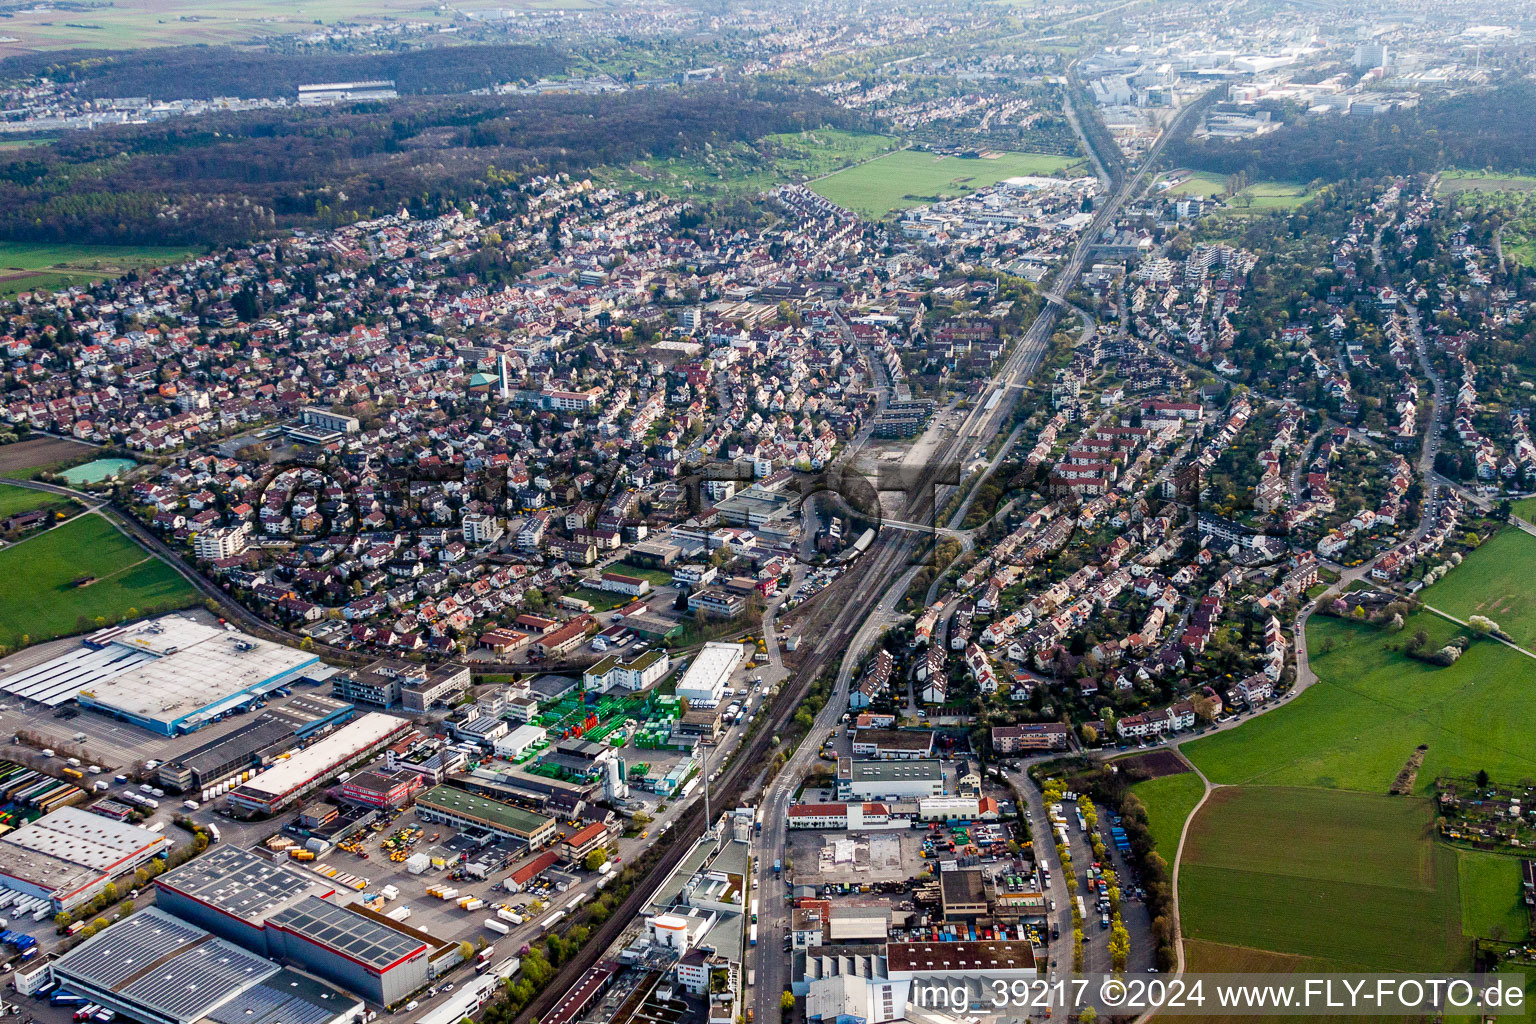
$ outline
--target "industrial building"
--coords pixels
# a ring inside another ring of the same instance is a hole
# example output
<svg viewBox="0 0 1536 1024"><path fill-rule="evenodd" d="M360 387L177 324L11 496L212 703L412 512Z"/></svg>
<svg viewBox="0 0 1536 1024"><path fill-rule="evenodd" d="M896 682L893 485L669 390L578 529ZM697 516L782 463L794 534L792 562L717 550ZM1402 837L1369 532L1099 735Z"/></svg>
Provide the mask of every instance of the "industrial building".
<svg viewBox="0 0 1536 1024"><path fill-rule="evenodd" d="M320 876L294 871L254 853L233 846L219 845L192 861L154 879L157 907L261 956L272 955L265 930L268 918L310 896L328 897L336 892L335 884Z"/></svg>
<svg viewBox="0 0 1536 1024"><path fill-rule="evenodd" d="M280 707L265 709L254 716L246 726L211 740L161 764L158 769L159 781L168 789L180 792L202 793L206 800L214 795L205 791L247 771L257 771L269 765L278 755L314 737L331 731L349 719L356 711L350 704L317 694L302 694Z"/></svg>
<svg viewBox="0 0 1536 1024"><path fill-rule="evenodd" d="M439 939L356 905L344 906L331 901L336 889L323 878L292 871L246 851L221 846L206 856L155 880L157 906L255 955L295 965L382 1006L396 1003L428 984L430 980L459 962L457 939Z"/></svg>
<svg viewBox="0 0 1536 1024"><path fill-rule="evenodd" d="M369 806L384 809L394 809L405 805L422 787L422 778L419 774L401 769L382 769L365 771L354 774L343 784L340 795L344 799Z"/></svg>
<svg viewBox="0 0 1536 1024"><path fill-rule="evenodd" d="M344 907L312 895L273 915L266 924L271 955L292 962L382 1006L392 1006L429 984L432 979L461 962L457 939L442 940L356 905Z"/></svg>
<svg viewBox="0 0 1536 1024"><path fill-rule="evenodd" d="M678 698L685 698L693 702L716 703L721 699L731 674L744 658L744 647L738 643L709 642L705 644L677 684L675 692Z"/></svg>
<svg viewBox="0 0 1536 1024"><path fill-rule="evenodd" d="M227 799L232 810L249 815L273 814L293 804L349 767L404 739L414 729L409 721L380 713L368 713L257 775L230 792Z"/></svg>
<svg viewBox="0 0 1536 1024"><path fill-rule="evenodd" d="M110 882L130 873L170 848L170 841L157 833L72 807L64 807L0 837L0 887L51 900L55 911L70 909L93 898Z"/></svg>
<svg viewBox="0 0 1536 1024"><path fill-rule="evenodd" d="M166 736L194 731L220 715L295 680L319 665L319 657L180 615L171 615L101 631L84 638L81 648L0 681L0 690L53 708L72 700Z"/></svg>
<svg viewBox="0 0 1536 1024"><path fill-rule="evenodd" d="M360 1000L215 937L156 908L146 909L108 928L68 952L52 965L52 975L67 989L141 1024L191 1024L205 1020L229 1024L345 1024L365 1009Z"/></svg>
<svg viewBox="0 0 1536 1024"><path fill-rule="evenodd" d="M522 842L531 850L548 844L556 834L556 821L537 813L448 786L438 786L421 795L417 800L416 813L419 819L472 829L482 829L496 835Z"/></svg>
<svg viewBox="0 0 1536 1024"><path fill-rule="evenodd" d="M924 759L881 761L858 761L845 757L839 759L836 780L839 800L898 800L940 796L945 794L943 763L936 759Z"/></svg>

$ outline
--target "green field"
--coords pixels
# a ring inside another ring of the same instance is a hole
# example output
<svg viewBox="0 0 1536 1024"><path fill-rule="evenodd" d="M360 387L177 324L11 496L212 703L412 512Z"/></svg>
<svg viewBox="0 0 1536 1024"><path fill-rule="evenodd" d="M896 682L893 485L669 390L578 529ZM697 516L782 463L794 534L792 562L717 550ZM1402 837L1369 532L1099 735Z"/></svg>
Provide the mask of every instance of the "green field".
<svg viewBox="0 0 1536 1024"><path fill-rule="evenodd" d="M1433 649L1460 631L1455 625L1426 611L1410 617L1401 635L1333 617L1313 616L1307 630L1311 664L1321 680L1287 705L1230 730L1184 744L1181 751L1216 783L1300 786L1384 793L1419 743L1429 746L1414 792L1426 793L1438 774L1469 774L1485 768L1495 777L1517 779L1536 773L1536 732L1526 726L1536 712L1536 662L1492 640L1479 640L1452 666L1440 669L1388 649L1423 628Z"/></svg>
<svg viewBox="0 0 1536 1024"><path fill-rule="evenodd" d="M191 254L189 250L175 247L74 245L42 243L0 242L0 297L11 297L23 291L42 289L53 290L74 285L80 285L122 275L130 270L179 262Z"/></svg>
<svg viewBox="0 0 1536 1024"><path fill-rule="evenodd" d="M1457 849L1462 923L1462 929L1466 934L1520 941L1529 933L1529 914L1523 902L1520 859L1496 853Z"/></svg>
<svg viewBox="0 0 1536 1024"><path fill-rule="evenodd" d="M1230 196L1224 195L1230 183L1229 176L1208 172L1179 172L1183 180L1163 192L1168 196L1197 196L1222 199L1226 204L1225 213L1233 215L1295 209L1311 199L1316 193L1299 183L1260 181L1247 186Z"/></svg>
<svg viewBox="0 0 1536 1024"><path fill-rule="evenodd" d="M1441 174L1441 186L1444 191L1451 192L1476 191L1514 191L1523 192L1536 190L1536 177L1514 174L1491 173L1459 169L1447 170Z"/></svg>
<svg viewBox="0 0 1536 1024"><path fill-rule="evenodd" d="M1512 503L1513 513L1521 519L1529 523L1536 523L1536 496L1521 499Z"/></svg>
<svg viewBox="0 0 1536 1024"><path fill-rule="evenodd" d="M1495 778L1516 780L1536 774L1536 734L1526 725L1536 714L1536 662L1494 641L1478 640L1456 664L1442 669L1409 658L1396 648L1420 629L1433 649L1462 630L1426 610L1411 616L1400 634L1356 621L1314 615L1306 628L1310 662L1320 681L1290 703L1230 730L1181 745L1181 752L1224 789L1212 795L1192 823L1180 872L1181 921L1192 969L1406 969L1462 966L1469 936L1511 935L1525 923L1517 900L1516 860L1454 850L1432 838L1432 807L1425 799L1386 796L1394 778L1421 743L1427 747L1413 792L1428 796L1438 775L1487 771ZM1499 610L1516 629L1536 627L1520 599L1532 562L1531 538L1501 534L1472 555L1425 597L1454 614Z"/></svg>
<svg viewBox="0 0 1536 1024"><path fill-rule="evenodd" d="M1080 159L1042 154L1006 152L978 159L941 156L914 150L903 150L840 172L812 183L810 187L823 197L863 215L880 219L893 211L967 194L1011 177L1028 175L1045 176L1063 173L1082 164Z"/></svg>
<svg viewBox="0 0 1536 1024"><path fill-rule="evenodd" d="M1241 786L1214 792L1190 829L1180 876L1181 918L1184 933L1192 939L1304 957L1328 963L1335 970L1431 970L1465 965L1455 853L1432 838L1432 807L1428 801L1371 794Z"/></svg>
<svg viewBox="0 0 1536 1024"><path fill-rule="evenodd" d="M0 550L0 579L25 580L26 586L0 588L0 643L15 648L25 635L33 643L81 631L80 618L121 617L131 609L142 611L158 606L181 607L197 602L197 593L170 566L142 550L98 515L88 515ZM82 588L71 584L82 576L96 576L96 582Z"/></svg>
<svg viewBox="0 0 1536 1024"><path fill-rule="evenodd" d="M447 22L451 16L444 9L420 0L383 0L367 4L352 0L215 0L211 3L193 3L189 0L116 0L112 3L65 9L40 5L17 10L5 22L4 35L16 41L0 44L0 57L37 49L88 48L140 48L171 45L231 43L271 36L313 32L319 24L334 24L339 21L378 23L402 19ZM577 8L592 6L589 0L559 0L560 7ZM542 0L527 0L512 7L537 8L553 5Z"/></svg>
<svg viewBox="0 0 1536 1024"><path fill-rule="evenodd" d="M64 506L68 504L68 500L57 495L26 489L11 485L0 485L0 518L35 509L55 505Z"/></svg>
<svg viewBox="0 0 1536 1024"><path fill-rule="evenodd" d="M754 195L784 184L821 176L876 157L893 149L898 143L889 136L819 128L803 132L769 135L755 144L739 143L713 148L707 153L678 158L654 159L623 166L599 169L593 176L615 187L634 190L660 189L672 192L691 191Z"/></svg>
<svg viewBox="0 0 1536 1024"><path fill-rule="evenodd" d="M1135 784L1131 789L1147 808L1147 822L1158 851L1171 866L1173 861L1185 820L1198 802L1204 791L1204 784L1195 772L1186 772L1179 774L1165 776Z"/></svg>
<svg viewBox="0 0 1536 1024"><path fill-rule="evenodd" d="M1516 529L1506 529L1489 539L1466 557L1457 569L1418 595L1425 603L1464 620L1475 614L1493 619L1520 645L1529 648L1536 644L1536 600L1532 600L1532 580L1536 573L1536 537Z"/></svg>

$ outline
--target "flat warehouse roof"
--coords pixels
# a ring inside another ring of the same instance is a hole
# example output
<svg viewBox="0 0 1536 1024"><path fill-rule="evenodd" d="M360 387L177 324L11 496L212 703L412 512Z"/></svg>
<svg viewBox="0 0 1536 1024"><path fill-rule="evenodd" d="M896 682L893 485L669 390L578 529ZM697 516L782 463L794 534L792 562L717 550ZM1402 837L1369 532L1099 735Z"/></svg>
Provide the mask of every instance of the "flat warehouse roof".
<svg viewBox="0 0 1536 1024"><path fill-rule="evenodd" d="M238 788L236 792L261 798L281 796L324 774L369 747L389 737L393 732L409 725L405 719L377 712L370 712L348 723L333 733L274 765Z"/></svg>
<svg viewBox="0 0 1536 1024"><path fill-rule="evenodd" d="M552 819L524 809L446 786L438 786L417 798L417 806L438 807L447 812L460 814L493 823L524 835L533 835L550 823Z"/></svg>
<svg viewBox="0 0 1536 1024"><path fill-rule="evenodd" d="M95 878L111 873L116 866L140 854L170 843L165 838L146 829L68 806L0 837L0 873L58 891L71 891Z"/></svg>
<svg viewBox="0 0 1536 1024"><path fill-rule="evenodd" d="M356 911L312 896L270 918L272 924L375 969L384 970L414 954L428 948L426 943Z"/></svg>
<svg viewBox="0 0 1536 1024"><path fill-rule="evenodd" d="M248 988L212 1011L207 1018L217 1024L321 1024L363 1009L363 1000L288 968L284 968L275 974Z"/></svg>
<svg viewBox="0 0 1536 1024"><path fill-rule="evenodd" d="M903 761L855 761L851 763L850 777L855 780L888 781L908 781L942 779L942 763L935 759L912 759Z"/></svg>
<svg viewBox="0 0 1536 1024"><path fill-rule="evenodd" d="M718 684L724 681L745 656L741 644L708 642L697 655L677 685L678 690L712 689Z"/></svg>
<svg viewBox="0 0 1536 1024"><path fill-rule="evenodd" d="M154 908L148 908L90 938L54 963L54 970L71 988L76 984L108 993L127 1004L138 1005L160 1017L188 1024L199 1019L246 987L278 973L279 966Z"/></svg>
<svg viewBox="0 0 1536 1024"><path fill-rule="evenodd" d="M324 896L334 891L334 887L284 868L248 851L226 845L219 845L199 858L156 879L156 884L184 895L232 916L259 923L276 910L304 895Z"/></svg>
<svg viewBox="0 0 1536 1024"><path fill-rule="evenodd" d="M78 691L97 705L138 719L173 724L203 710L319 661L316 656L243 634L172 615L140 624L112 640L109 648L148 656L127 670L83 684Z"/></svg>
<svg viewBox="0 0 1536 1024"><path fill-rule="evenodd" d="M154 658L151 654L111 646L101 649L83 647L0 680L0 690L53 707L73 700L80 689L87 688Z"/></svg>

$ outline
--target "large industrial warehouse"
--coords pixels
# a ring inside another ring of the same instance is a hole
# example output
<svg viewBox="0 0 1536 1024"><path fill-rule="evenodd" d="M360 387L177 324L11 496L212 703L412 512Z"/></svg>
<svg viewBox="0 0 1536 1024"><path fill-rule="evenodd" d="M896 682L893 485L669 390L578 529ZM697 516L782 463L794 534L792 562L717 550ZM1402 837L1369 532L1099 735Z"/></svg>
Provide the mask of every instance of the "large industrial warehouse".
<svg viewBox="0 0 1536 1024"><path fill-rule="evenodd" d="M550 842L556 835L556 820L534 812L447 786L438 786L421 795L416 802L416 814L422 820L443 823L462 828L482 829L496 835L522 842L530 849L536 849Z"/></svg>
<svg viewBox="0 0 1536 1024"><path fill-rule="evenodd" d="M86 636L80 649L4 679L1 690L52 708L72 700L166 736L194 731L226 711L292 681L319 664L319 657L180 615L169 615Z"/></svg>
<svg viewBox="0 0 1536 1024"><path fill-rule="evenodd" d="M365 1009L362 1000L215 937L156 908L148 908L106 929L67 953L52 965L53 976L68 990L142 1024L190 1024L207 1019L223 1024L346 1024Z"/></svg>
<svg viewBox="0 0 1536 1024"><path fill-rule="evenodd" d="M0 837L0 887L53 901L54 910L68 910L93 898L107 883L130 873L149 860L169 849L171 842L155 832L67 806Z"/></svg>
<svg viewBox="0 0 1536 1024"><path fill-rule="evenodd" d="M677 684L675 690L676 696L698 703L712 704L720 701L731 674L744 659L744 649L740 643L708 642L700 651Z"/></svg>
<svg viewBox="0 0 1536 1024"><path fill-rule="evenodd" d="M290 870L253 853L231 847L222 847L155 880L157 906L254 954L297 966L382 1005L392 1005L428 984L430 980L459 962L457 938L439 939L359 906L334 903L335 887L322 878Z"/></svg>
<svg viewBox="0 0 1536 1024"><path fill-rule="evenodd" d="M270 916L310 896L333 896L337 887L321 876L293 871L256 854L233 846L219 845L194 860L155 879L156 905L223 938L266 957L270 952L264 926Z"/></svg>
<svg viewBox="0 0 1536 1024"><path fill-rule="evenodd" d="M291 805L336 776L340 772L403 738L413 727L409 721L381 713L368 713L342 727L335 732L285 759L230 792L227 799L232 810L250 815L273 814Z"/></svg>

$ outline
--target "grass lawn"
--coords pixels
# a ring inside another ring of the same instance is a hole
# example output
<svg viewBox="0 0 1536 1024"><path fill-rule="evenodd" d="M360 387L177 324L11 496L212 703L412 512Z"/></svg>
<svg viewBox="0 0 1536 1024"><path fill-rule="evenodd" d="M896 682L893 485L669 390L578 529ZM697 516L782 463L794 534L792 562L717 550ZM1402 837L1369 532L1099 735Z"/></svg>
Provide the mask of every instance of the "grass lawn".
<svg viewBox="0 0 1536 1024"><path fill-rule="evenodd" d="M942 156L905 149L813 182L810 187L820 195L862 215L881 218L894 211L962 195L984 188L1010 177L1026 175L1046 176L1065 172L1083 163L1080 159L1042 154L1002 152L993 157L974 159Z"/></svg>
<svg viewBox="0 0 1536 1024"><path fill-rule="evenodd" d="M0 518L35 509L56 505L63 508L72 504L70 499L61 496L10 485L0 485Z"/></svg>
<svg viewBox="0 0 1536 1024"><path fill-rule="evenodd" d="M1447 170L1441 174L1441 188L1448 192L1475 191L1536 191L1536 177L1515 174L1493 173L1460 169Z"/></svg>
<svg viewBox="0 0 1536 1024"><path fill-rule="evenodd" d="M593 607L594 612L607 612L626 604L631 600L627 595L611 592L601 591L583 586L570 591L570 596L590 603Z"/></svg>
<svg viewBox="0 0 1536 1024"><path fill-rule="evenodd" d="M1510 941L1518 941L1526 937L1529 931L1528 909L1523 904L1520 858L1485 851L1457 850L1462 926L1463 932L1469 935L1503 938Z"/></svg>
<svg viewBox="0 0 1536 1024"><path fill-rule="evenodd" d="M1146 806L1148 824L1158 850L1170 865L1173 861L1185 820L1204 792L1204 785L1195 772L1184 772L1137 783L1131 789Z"/></svg>
<svg viewBox="0 0 1536 1024"><path fill-rule="evenodd" d="M1467 556L1457 569L1419 594L1423 602L1464 620L1477 613L1495 621L1520 645L1529 648L1536 643L1536 601L1532 600L1532 580L1536 573L1536 538L1518 529L1504 529Z"/></svg>
<svg viewBox="0 0 1536 1024"><path fill-rule="evenodd" d="M1525 522L1536 522L1536 497L1528 497L1512 502L1513 513Z"/></svg>
<svg viewBox="0 0 1536 1024"><path fill-rule="evenodd" d="M67 244L4 242L0 244L0 297L11 297L23 291L42 289L56 289L118 276L129 270L178 262L191 254L190 250L173 247L73 245Z"/></svg>
<svg viewBox="0 0 1536 1024"><path fill-rule="evenodd" d="M1347 789L1384 794L1418 743L1429 747L1414 791L1426 794L1438 774L1471 774L1484 767L1497 779L1518 779L1536 773L1536 733L1523 724L1536 715L1536 662L1490 640L1477 641L1454 665L1440 669L1388 649L1422 628L1435 648L1459 632L1459 627L1425 611L1410 617L1403 633L1393 634L1356 622L1314 615L1307 629L1311 665L1321 680L1288 705L1244 723L1241 727L1184 744L1180 750L1215 782Z"/></svg>
<svg viewBox="0 0 1536 1024"><path fill-rule="evenodd" d="M666 586L671 585L672 572L668 569L644 567L622 560L609 567L609 571L643 578L649 581L653 587Z"/></svg>
<svg viewBox="0 0 1536 1024"><path fill-rule="evenodd" d="M197 602L197 593L170 566L139 548L98 515L88 515L0 550L0 579L26 580L27 586L0 588L0 643L16 647L24 634L34 643L82 631L78 619L125 615L132 608L142 612L155 607L183 607ZM85 587L72 586L72 581L88 574L97 577L97 582Z"/></svg>
<svg viewBox="0 0 1536 1024"><path fill-rule="evenodd" d="M1314 194L1304 184L1273 181L1259 181L1251 184L1231 197L1224 197L1228 207L1223 212L1232 215L1294 209L1311 199ZM1162 194L1174 196L1223 197L1230 180L1229 176L1208 172L1194 172L1182 171L1176 173L1181 179L1179 183L1165 190Z"/></svg>
<svg viewBox="0 0 1536 1024"><path fill-rule="evenodd" d="M1207 197L1219 195L1226 190L1230 176L1208 172L1185 172L1176 172L1180 179L1178 183L1163 191L1162 194L1176 196L1196 196Z"/></svg>
<svg viewBox="0 0 1536 1024"><path fill-rule="evenodd" d="M1264 787L1235 787L1214 792L1190 829L1180 881L1182 929L1192 939L1316 959L1338 970L1432 970L1462 965L1466 957L1454 852L1433 840L1431 802L1372 794Z"/></svg>

